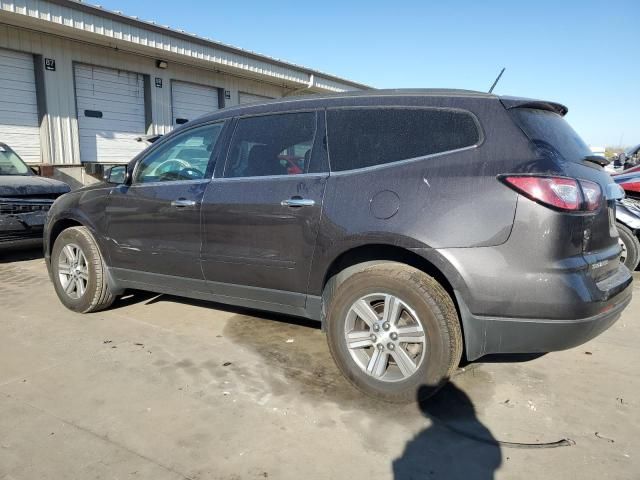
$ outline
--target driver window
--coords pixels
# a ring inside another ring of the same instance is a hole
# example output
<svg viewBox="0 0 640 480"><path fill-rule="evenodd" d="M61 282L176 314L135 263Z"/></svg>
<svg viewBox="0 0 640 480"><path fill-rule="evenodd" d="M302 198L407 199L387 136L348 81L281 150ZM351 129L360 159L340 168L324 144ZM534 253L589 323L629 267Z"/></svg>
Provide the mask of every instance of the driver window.
<svg viewBox="0 0 640 480"><path fill-rule="evenodd" d="M195 180L204 178L211 161L212 153L223 126L223 122L189 130L177 136L160 147L141 161L136 171L134 183L144 183L189 180Z"/></svg>

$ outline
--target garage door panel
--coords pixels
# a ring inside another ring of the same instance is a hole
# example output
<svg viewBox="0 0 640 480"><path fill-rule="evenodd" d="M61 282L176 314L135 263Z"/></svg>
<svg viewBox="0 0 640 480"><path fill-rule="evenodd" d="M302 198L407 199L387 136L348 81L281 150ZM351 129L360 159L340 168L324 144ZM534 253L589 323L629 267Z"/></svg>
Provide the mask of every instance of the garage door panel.
<svg viewBox="0 0 640 480"><path fill-rule="evenodd" d="M26 83L26 86L30 87L34 86L30 83L28 83L29 77L30 79L29 73L33 72L33 66L31 71L27 70L11 69L4 69L0 70L0 80L5 80L9 81Z"/></svg>
<svg viewBox="0 0 640 480"><path fill-rule="evenodd" d="M33 55L6 50L0 50L0 141L8 144L26 161L30 163L36 163L41 162L40 134L37 103Z"/></svg>
<svg viewBox="0 0 640 480"><path fill-rule="evenodd" d="M105 82L93 81L90 79L83 79L82 81L78 80L76 83L76 87L78 90L83 89L93 92L112 93L114 90L114 86L117 86L117 90L124 95L136 97L139 95L141 86L135 85L127 85L111 82Z"/></svg>
<svg viewBox="0 0 640 480"><path fill-rule="evenodd" d="M78 112L78 124L80 144L80 157L83 162L127 162L146 147L142 142L138 142L134 139L145 134L146 125L144 101L144 80L140 74L84 65L75 65L76 96ZM103 113L100 118L86 116L87 111L97 111Z"/></svg>
<svg viewBox="0 0 640 480"><path fill-rule="evenodd" d="M139 119L141 115L144 116L144 109L138 106L120 102L114 102L107 99L100 100L97 99L83 104L83 110L78 109L80 114L84 114L84 110L88 110L102 112L103 118L107 118L107 114L111 114L111 119L115 115L132 116L132 118Z"/></svg>
<svg viewBox="0 0 640 480"><path fill-rule="evenodd" d="M176 119L192 120L203 115L210 113L218 109L218 88L207 86L187 83L173 80L171 84L172 108L172 116L173 126L177 125Z"/></svg>
<svg viewBox="0 0 640 480"><path fill-rule="evenodd" d="M25 105L30 105L34 107L37 105L36 94L35 90L23 89L11 89L6 82L2 82L2 89L0 89L0 101L8 104Z"/></svg>
<svg viewBox="0 0 640 480"><path fill-rule="evenodd" d="M5 111L3 105L3 110L0 110L0 131L2 134L6 133L9 127L20 127L24 126L37 128L39 125L37 118L33 113L27 112Z"/></svg>

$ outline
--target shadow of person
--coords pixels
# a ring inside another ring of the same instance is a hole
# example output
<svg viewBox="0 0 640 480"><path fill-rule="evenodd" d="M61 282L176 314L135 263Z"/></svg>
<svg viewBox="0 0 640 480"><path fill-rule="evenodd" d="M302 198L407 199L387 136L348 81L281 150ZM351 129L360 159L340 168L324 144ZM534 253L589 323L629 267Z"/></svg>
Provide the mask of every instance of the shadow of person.
<svg viewBox="0 0 640 480"><path fill-rule="evenodd" d="M489 431L476 417L475 409L469 397L452 383L448 383L442 390L431 399L419 402L420 411L431 421L431 425L408 442L402 455L393 462L394 480L451 479L478 480L493 479L496 469L501 465L502 456L499 444ZM428 387L421 387L418 396L418 400L423 397Z"/></svg>

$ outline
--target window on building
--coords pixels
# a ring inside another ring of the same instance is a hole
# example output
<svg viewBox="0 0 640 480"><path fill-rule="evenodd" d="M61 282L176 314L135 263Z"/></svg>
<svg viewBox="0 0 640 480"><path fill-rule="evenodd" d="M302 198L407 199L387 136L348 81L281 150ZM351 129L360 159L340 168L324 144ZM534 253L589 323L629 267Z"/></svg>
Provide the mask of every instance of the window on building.
<svg viewBox="0 0 640 480"><path fill-rule="evenodd" d="M239 120L230 145L228 157L224 174L225 178L302 174L308 171L312 147L316 130L316 112L303 112L244 118Z"/></svg>
<svg viewBox="0 0 640 480"><path fill-rule="evenodd" d="M332 171L342 171L380 165L417 157L450 151L474 145L480 141L480 134L474 118L468 113L442 109L370 108L360 109L337 109L328 111L328 132L331 167Z"/></svg>

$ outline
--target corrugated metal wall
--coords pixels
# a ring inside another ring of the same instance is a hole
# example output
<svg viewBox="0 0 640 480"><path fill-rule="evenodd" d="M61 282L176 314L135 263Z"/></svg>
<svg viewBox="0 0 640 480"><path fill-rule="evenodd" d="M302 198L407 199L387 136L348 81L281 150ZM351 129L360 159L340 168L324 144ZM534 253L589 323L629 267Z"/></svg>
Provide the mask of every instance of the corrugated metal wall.
<svg viewBox="0 0 640 480"><path fill-rule="evenodd" d="M154 58L115 50L16 27L0 24L0 47L26 53L38 54L56 61L56 71L44 71L44 84L47 112L45 119L49 124L41 126L42 159L45 163L64 164L79 164L80 160L73 68L74 63L101 66L149 75L151 79L152 133L166 133L171 130L172 119L171 108L171 80L179 80L222 88L230 91L230 98L226 100L226 106L238 104L239 91L275 98L284 96L289 90L278 86L171 62L168 69L158 69ZM155 78L162 79L162 88L155 87Z"/></svg>

